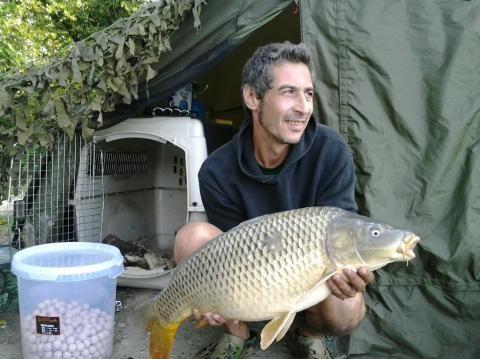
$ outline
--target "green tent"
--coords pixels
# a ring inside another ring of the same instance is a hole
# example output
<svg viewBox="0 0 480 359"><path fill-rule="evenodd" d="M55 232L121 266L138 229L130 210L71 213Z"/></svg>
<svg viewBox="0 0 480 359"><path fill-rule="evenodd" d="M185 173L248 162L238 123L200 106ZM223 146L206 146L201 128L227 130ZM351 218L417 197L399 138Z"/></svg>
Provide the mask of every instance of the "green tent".
<svg viewBox="0 0 480 359"><path fill-rule="evenodd" d="M318 71L316 86L319 108L319 118L340 131L352 149L357 170L357 191L360 212L414 230L422 239L417 251L418 257L408 265L391 265L378 273L378 281L367 290L368 314L360 329L345 343L345 351L349 356L372 357L448 358L456 356L475 358L480 354L480 215L480 3L476 1L395 1L339 0L323 1L321 10L315 0L302 1L302 38L316 53L315 60Z"/></svg>
<svg viewBox="0 0 480 359"><path fill-rule="evenodd" d="M97 42L78 47L84 55L80 62L88 58L86 50L106 40L112 47L103 62L113 61L113 72L129 86L122 87L122 81L106 83L91 81L90 86L102 86L106 96L90 96L84 104L88 109L84 114L64 96L62 106L57 102L47 108L49 116L61 125L79 113L98 122L100 112L104 127L124 119L148 113L176 89L192 81L205 82L210 88L200 97L213 120L230 120L235 128L242 119L239 86L240 67L256 46L273 41L304 41L313 51L315 56L316 119L336 129L342 134L353 152L357 171L357 198L361 213L415 231L422 239L416 250L417 258L406 266L393 264L377 272L377 282L366 289L367 315L360 328L349 337L338 340L339 356L417 358L477 357L480 353L480 180L480 1L406 0L301 0L298 5L293 1L239 1L209 0L206 4L196 1L193 13L188 10L194 2L185 0L187 16L178 19L176 28L163 37L151 34L156 29L147 25L127 32L139 18L161 24L163 6L171 6L172 0L156 3L155 11L138 15L116 26L124 31L107 30L94 36ZM158 56L141 57L139 36L164 45ZM90 67L70 60L77 80L86 86ZM115 73L129 64L134 75ZM15 83L29 88L28 75ZM3 95L0 110L12 105ZM0 92L4 94L8 88L0 85ZM126 62L118 66L125 52ZM135 57L144 67L136 66Z"/></svg>

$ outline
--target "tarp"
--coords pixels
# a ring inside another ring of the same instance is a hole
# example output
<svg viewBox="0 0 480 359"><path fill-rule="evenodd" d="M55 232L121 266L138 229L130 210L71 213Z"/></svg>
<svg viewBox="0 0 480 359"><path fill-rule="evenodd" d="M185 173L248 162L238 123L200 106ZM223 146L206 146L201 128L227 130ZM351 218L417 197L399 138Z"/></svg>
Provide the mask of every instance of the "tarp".
<svg viewBox="0 0 480 359"><path fill-rule="evenodd" d="M301 5L301 28L303 40L315 53L317 116L321 121L337 129L344 137L353 151L357 174L357 197L361 213L415 231L422 239L416 250L418 257L407 265L395 264L377 272L377 280L366 292L367 316L359 329L348 339L344 340L343 355L352 357L441 358L461 357L474 358L480 355L480 55L480 1L388 0L323 0L302 0Z"/></svg>

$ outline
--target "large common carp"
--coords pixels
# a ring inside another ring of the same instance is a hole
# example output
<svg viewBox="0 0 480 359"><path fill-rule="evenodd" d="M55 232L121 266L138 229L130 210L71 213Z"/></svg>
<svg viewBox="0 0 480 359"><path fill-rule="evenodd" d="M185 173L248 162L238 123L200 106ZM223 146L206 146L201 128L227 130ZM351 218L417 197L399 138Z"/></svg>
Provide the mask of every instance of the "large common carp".
<svg viewBox="0 0 480 359"><path fill-rule="evenodd" d="M391 262L409 260L415 257L412 249L420 239L413 233L393 228L389 225L334 207L310 207L262 216L242 223L212 240L177 267L170 283L159 295L153 307L153 318L149 323L151 359L168 359L173 346L176 331L182 322L191 316L194 310L202 314L208 312L218 313L226 319L249 321L271 320L263 329L261 335L261 346L264 350L275 340L280 340L285 334L293 321L295 314L324 300L330 293L326 283L327 279L344 268L356 269L363 267L375 270Z"/></svg>

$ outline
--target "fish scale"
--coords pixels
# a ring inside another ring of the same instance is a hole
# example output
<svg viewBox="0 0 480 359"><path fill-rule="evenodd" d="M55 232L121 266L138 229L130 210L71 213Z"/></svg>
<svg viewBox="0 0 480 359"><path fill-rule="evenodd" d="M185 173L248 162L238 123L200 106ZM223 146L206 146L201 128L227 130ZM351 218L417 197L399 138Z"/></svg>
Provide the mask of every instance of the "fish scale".
<svg viewBox="0 0 480 359"><path fill-rule="evenodd" d="M331 293L325 283L329 277L347 267L355 269L364 266L372 270L377 269L390 262L415 258L412 250L419 239L414 233L394 229L390 226L335 207L310 207L266 215L245 222L213 239L178 266L168 286L160 294L153 308L154 317L150 324L150 351L153 358L168 358L173 345L175 333L181 323L196 311L201 314L209 312L220 314L223 318L247 321L258 321L271 319L262 332L262 348L266 348L274 339L281 340L296 313L318 303Z"/></svg>

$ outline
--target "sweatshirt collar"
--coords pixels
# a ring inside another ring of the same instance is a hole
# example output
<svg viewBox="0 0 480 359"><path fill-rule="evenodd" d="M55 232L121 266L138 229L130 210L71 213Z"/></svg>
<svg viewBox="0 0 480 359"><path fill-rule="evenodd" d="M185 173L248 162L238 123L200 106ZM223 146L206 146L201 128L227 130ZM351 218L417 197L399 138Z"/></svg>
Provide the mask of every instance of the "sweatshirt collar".
<svg viewBox="0 0 480 359"><path fill-rule="evenodd" d="M234 139L234 145L236 152L236 157L240 168L245 175L263 183L271 183L275 182L277 178L281 176L292 168L292 165L302 158L308 151L314 141L317 129L317 125L316 120L312 117L309 122L300 142L292 146L280 173L271 175L264 175L261 170L255 158L253 148L252 136L253 127L250 121L245 121Z"/></svg>

